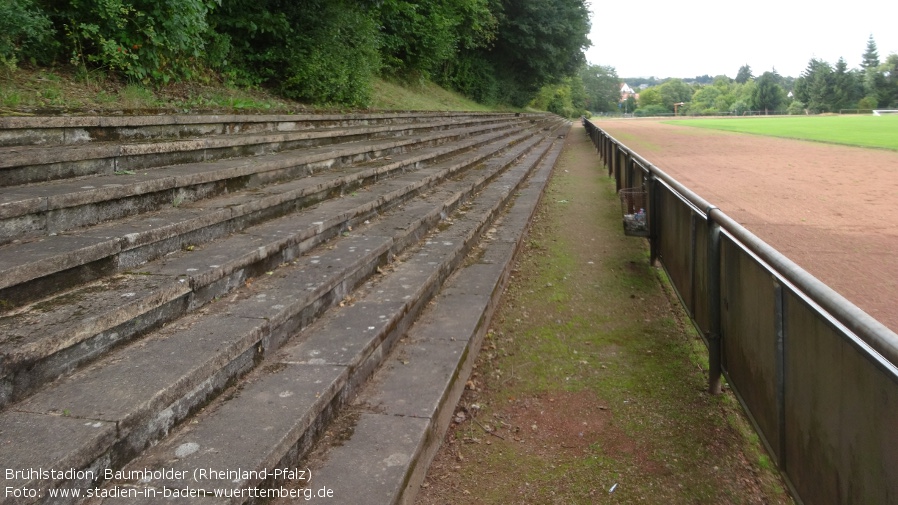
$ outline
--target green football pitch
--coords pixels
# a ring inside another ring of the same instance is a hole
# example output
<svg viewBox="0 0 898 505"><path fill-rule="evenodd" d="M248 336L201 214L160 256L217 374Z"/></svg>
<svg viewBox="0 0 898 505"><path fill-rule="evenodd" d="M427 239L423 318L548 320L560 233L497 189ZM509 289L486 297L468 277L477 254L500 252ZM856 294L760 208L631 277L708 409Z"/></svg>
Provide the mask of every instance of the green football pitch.
<svg viewBox="0 0 898 505"><path fill-rule="evenodd" d="M689 119L665 121L666 123L711 129L831 143L898 150L898 113L880 116L866 115L759 117L713 119Z"/></svg>

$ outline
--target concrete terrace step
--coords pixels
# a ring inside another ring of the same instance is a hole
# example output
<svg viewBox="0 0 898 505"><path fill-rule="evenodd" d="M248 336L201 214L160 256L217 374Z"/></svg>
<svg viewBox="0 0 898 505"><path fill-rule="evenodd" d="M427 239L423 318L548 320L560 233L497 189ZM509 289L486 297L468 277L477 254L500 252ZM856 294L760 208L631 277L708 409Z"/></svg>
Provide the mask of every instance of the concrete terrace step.
<svg viewBox="0 0 898 505"><path fill-rule="evenodd" d="M177 454L182 457L170 465L198 465L227 439L226 459L244 457L248 465L268 464L299 459L331 413L374 368L401 332L459 262L552 143L549 138L511 168L491 174L472 171L359 226L346 237L338 237L224 297L185 316L10 407L0 415L0 432L4 440L30 440L5 457L10 468L120 468L136 455L133 465ZM248 371L250 376L155 448L147 448L233 381ZM465 207L392 267L385 264L430 227L464 203ZM372 307L360 302L339 307L314 323L314 317L349 297L373 302ZM77 486L99 483L84 481L33 482L16 485ZM354 314L364 326L348 333L340 314ZM356 295L352 290L380 268L386 272ZM232 425L242 415L251 414L251 425ZM200 442L184 441L193 434L201 434ZM291 344L275 357L276 350L289 340ZM62 430L70 430L68 438L56 436ZM259 484L247 481L239 484L243 487ZM478 197L465 202L478 189Z"/></svg>
<svg viewBox="0 0 898 505"><path fill-rule="evenodd" d="M454 175L461 179L439 186L436 194L470 191L471 181L487 180L532 148L539 138L531 137L532 131L471 150L464 158L448 161L382 181L353 197L326 201L299 215L292 214L257 225L233 227L243 231L201 247L181 247L187 242L202 243L191 236L189 227L166 235L176 242L175 253L131 272L102 279L20 309L0 318L0 330L5 336L0 344L0 405L16 400L48 381L103 353L109 348L227 293L250 278L264 273L292 260L312 247ZM208 226L208 214L186 215L170 210L169 214L180 219L199 219ZM235 209L225 200L202 210L214 210L221 206ZM482 168L467 175L462 171L482 162ZM156 246L151 244L152 256L161 256ZM256 200L244 205L254 205L265 199L256 194ZM502 151L507 152L489 161L484 161ZM63 250L59 258L70 257ZM126 262L137 262L132 255ZM162 227L156 223L154 233Z"/></svg>
<svg viewBox="0 0 898 505"><path fill-rule="evenodd" d="M304 176L315 172L348 164L357 164L381 157L454 142L462 138L511 129L528 124L517 121L506 121L422 133L399 138L360 141L289 151L266 156L184 164L124 175L103 175L85 179L56 181L13 188L0 193L0 244L13 240L56 233L171 205L176 205L225 193Z"/></svg>
<svg viewBox="0 0 898 505"><path fill-rule="evenodd" d="M296 466L336 412L381 364L389 352L482 235L545 153L542 147L540 156L533 156L505 174L456 215L448 228L431 233L422 245L399 258L390 272L368 283L354 295L350 304L336 308L304 330L275 356L267 359L241 383L240 387L211 404L191 422L129 464L126 469L170 467L179 471L196 468L237 468L253 471ZM250 489L281 484L278 479L238 478L208 479L201 483L170 480L152 483L155 488L183 489L187 485L212 493L214 489ZM472 301L489 301L497 284L479 278L475 267L464 277L473 284L457 293L448 310L451 317L453 309ZM136 479L112 481L107 486L142 486ZM339 503L377 503L360 495L358 501L336 496ZM505 242L500 255L509 259L515 242ZM240 428L251 422L256 429L248 431ZM491 262L499 257L491 254L484 261ZM471 322L475 324L482 319L476 316ZM216 502L244 501L221 499ZM340 481L350 480L346 474Z"/></svg>
<svg viewBox="0 0 898 505"><path fill-rule="evenodd" d="M297 256L317 244L436 183L492 153L486 152L478 157L458 161L451 165L413 172L381 183L355 197L329 201L302 215L281 218L253 227L194 251L182 251L143 267L138 271L89 284L80 289L35 304L0 320L0 326L7 334L6 340L0 347L3 351L4 379L9 398L17 398L48 379L70 370L78 364L100 353L110 346L184 311L198 307L242 284L246 279L263 273ZM489 178L527 151L537 142L536 138L523 140L505 154L485 163L481 169L437 188L436 195L469 190L471 179Z"/></svg>
<svg viewBox="0 0 898 505"><path fill-rule="evenodd" d="M338 114L225 114L183 115L161 114L153 115L0 117L0 147L36 145L46 146L83 144L92 142L113 141L136 141L192 138L213 135L297 131L306 129L395 124L406 124L444 119L448 120L470 117L501 117L510 115L506 113L448 112L387 112L383 113Z"/></svg>
<svg viewBox="0 0 898 505"><path fill-rule="evenodd" d="M444 283L434 301L408 330L368 383L363 386L334 424L352 435L347 439L326 436L314 447L309 456L296 466L309 470L315 479L293 479L282 484L285 489L308 488L314 490L327 487L340 502L382 504L412 503L427 470L441 443L471 371L494 310L506 283L515 255L563 145L561 141L554 146L503 217L495 226L496 231L479 244L479 251ZM277 500L285 505L289 500Z"/></svg>
<svg viewBox="0 0 898 505"><path fill-rule="evenodd" d="M451 128L503 122L515 118L511 115L463 116L428 122L417 121L405 123L341 126L271 132L243 132L174 139L153 139L142 142L102 141L76 145L44 146L14 146L0 147L0 186L12 186L37 182L95 175L109 175L156 168L175 164L192 163L243 156L257 156L286 150L370 139L392 137Z"/></svg>
<svg viewBox="0 0 898 505"><path fill-rule="evenodd" d="M278 185L278 180L264 188L250 188L238 193L213 196L201 203L173 205L169 203L161 210L78 231L66 232L28 243L0 246L0 298L8 306L11 300L27 301L34 299L33 293L46 293L50 286L57 290L131 267L177 249L185 242L195 246L221 234L240 230L232 223L249 220L247 216L260 215L271 218L302 206L312 204L328 196L350 191L359 186L395 173L420 167L497 142L511 135L511 143L515 137L514 130L478 132L449 144L420 148L415 151L385 156L379 151L381 158L370 162L346 166L334 160L341 160L342 151L325 153L323 160L310 155L311 160L304 166L309 170L294 175L302 178ZM108 217L116 212L104 212L89 201L80 207L86 215L81 222ZM230 169L216 166L209 173L221 177L234 174ZM255 174L268 173L263 169L272 166L264 163L249 163ZM169 249L157 245L155 252L145 252L150 245L169 240ZM276 167L293 166L290 158L284 163L276 159L270 162ZM137 196L155 201L159 199L156 192ZM120 200L109 200L127 210L133 208ZM231 162L240 171L246 162L235 160ZM332 168L326 171L316 163L328 163ZM199 232L216 226L220 229L215 232ZM90 194L102 196L105 192L91 190ZM182 187L173 191L174 197L184 191ZM172 244L172 237L179 237L191 233ZM121 255L129 256L127 260L117 261ZM537 128L543 123L537 122L533 128Z"/></svg>

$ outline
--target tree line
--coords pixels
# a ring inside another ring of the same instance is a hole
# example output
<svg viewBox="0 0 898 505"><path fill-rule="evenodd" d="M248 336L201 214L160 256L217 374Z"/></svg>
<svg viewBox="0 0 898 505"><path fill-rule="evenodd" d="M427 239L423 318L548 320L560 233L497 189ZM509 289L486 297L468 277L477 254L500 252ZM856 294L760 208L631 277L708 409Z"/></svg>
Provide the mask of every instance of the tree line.
<svg viewBox="0 0 898 505"><path fill-rule="evenodd" d="M288 98L315 104L367 105L375 76L411 80L428 79L483 103L522 106L531 101L545 85L555 85L575 75L585 62L583 51L589 44L589 13L584 0L41 0L0 0L0 66L10 71L23 64L46 66L68 64L87 70L97 69L151 86L205 77L212 73L240 86L265 86Z"/></svg>
<svg viewBox="0 0 898 505"><path fill-rule="evenodd" d="M860 68L850 69L842 57L834 65L813 57L798 78L781 76L775 69L755 77L749 65L740 66L735 78L717 76L707 84L707 75L688 83L681 79L669 79L639 91L638 101L633 97L620 104L620 109L638 115L656 115L674 113L674 104L681 104L676 113L691 115L743 114L748 111L763 113L816 114L851 109L869 110L879 108L898 108L898 54L893 53L881 62L873 36L868 39ZM640 84L633 79L633 85Z"/></svg>

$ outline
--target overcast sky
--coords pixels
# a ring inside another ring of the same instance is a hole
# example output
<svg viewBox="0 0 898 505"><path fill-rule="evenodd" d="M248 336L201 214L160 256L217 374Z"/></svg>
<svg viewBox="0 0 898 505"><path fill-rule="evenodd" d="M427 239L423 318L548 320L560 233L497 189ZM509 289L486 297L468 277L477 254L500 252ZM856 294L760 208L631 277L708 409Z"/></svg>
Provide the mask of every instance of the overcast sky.
<svg viewBox="0 0 898 505"><path fill-rule="evenodd" d="M701 0L686 2L647 0L640 2L610 2L591 0L591 46L585 53L589 63L614 67L619 77L670 77L691 78L706 74L735 76L740 66L749 64L755 77L774 68L783 76L798 77L813 56L834 65L842 56L850 69L859 67L869 36L873 35L882 62L891 53L898 53L898 0L871 0L835 3L787 0L758 0L750 2L732 2Z"/></svg>

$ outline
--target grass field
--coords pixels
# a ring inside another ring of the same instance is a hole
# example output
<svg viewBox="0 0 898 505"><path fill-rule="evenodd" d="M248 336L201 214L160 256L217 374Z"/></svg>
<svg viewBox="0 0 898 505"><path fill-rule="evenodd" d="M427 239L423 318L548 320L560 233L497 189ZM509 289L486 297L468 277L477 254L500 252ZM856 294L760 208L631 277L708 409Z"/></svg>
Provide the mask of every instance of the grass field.
<svg viewBox="0 0 898 505"><path fill-rule="evenodd" d="M717 119L689 119L665 121L666 123L712 129L804 140L808 140L847 145L898 150L898 114L879 116L866 115L824 116L757 117Z"/></svg>

